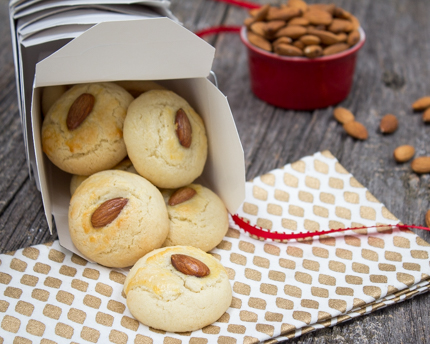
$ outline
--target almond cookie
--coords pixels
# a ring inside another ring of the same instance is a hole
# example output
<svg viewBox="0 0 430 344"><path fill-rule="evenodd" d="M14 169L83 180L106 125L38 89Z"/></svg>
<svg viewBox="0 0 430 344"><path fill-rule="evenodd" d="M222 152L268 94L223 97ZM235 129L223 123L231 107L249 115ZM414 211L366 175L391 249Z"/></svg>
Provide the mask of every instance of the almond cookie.
<svg viewBox="0 0 430 344"><path fill-rule="evenodd" d="M127 305L133 316L143 324L159 330L174 332L182 332L198 330L218 320L230 306L232 298L232 291L226 270L216 258L194 247L176 246L154 250L139 260L128 273L123 287L127 298Z"/></svg>
<svg viewBox="0 0 430 344"><path fill-rule="evenodd" d="M136 261L147 253L161 246L166 239L169 229L169 219L163 198L159 190L144 178L136 174L118 170L109 170L96 173L87 178L77 189L71 199L68 214L70 236L75 246L83 255L100 264L110 267L125 267L132 266Z"/></svg>
<svg viewBox="0 0 430 344"><path fill-rule="evenodd" d="M127 149L128 155L138 173L160 188L177 188L190 184L202 173L207 157L207 140L205 127L202 119L184 99L172 91L164 90L151 90L136 98L129 106L124 124L124 138Z"/></svg>
<svg viewBox="0 0 430 344"><path fill-rule="evenodd" d="M42 149L54 165L71 174L88 175L111 168L125 158L127 154L123 136L123 125L128 106L134 98L124 89L112 83L77 84L66 92L53 104L44 120L42 128Z"/></svg>
<svg viewBox="0 0 430 344"><path fill-rule="evenodd" d="M197 184L192 184L176 190L163 190L162 193L166 203L170 221L170 230L167 239L162 246L174 246L179 245L195 247L207 252L214 248L220 243L227 232L229 224L227 211L225 205L217 195L209 189Z"/></svg>
<svg viewBox="0 0 430 344"><path fill-rule="evenodd" d="M125 171L133 173L138 174L131 162L130 159L126 158L125 159L121 161L118 165L115 166L111 169ZM73 195L77 188L82 182L88 178L88 176L77 175L73 175L70 182L70 194Z"/></svg>
<svg viewBox="0 0 430 344"><path fill-rule="evenodd" d="M153 81L126 80L128 81L116 81L115 83L120 86L124 88L126 90L135 98L136 98L141 95L141 94L151 90L166 90L166 88L157 83Z"/></svg>

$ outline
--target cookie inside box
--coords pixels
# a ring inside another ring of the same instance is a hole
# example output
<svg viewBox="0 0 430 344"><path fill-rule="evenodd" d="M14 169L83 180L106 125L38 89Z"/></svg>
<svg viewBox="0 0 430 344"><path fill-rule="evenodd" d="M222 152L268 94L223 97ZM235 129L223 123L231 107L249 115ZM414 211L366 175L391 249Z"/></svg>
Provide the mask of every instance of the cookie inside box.
<svg viewBox="0 0 430 344"><path fill-rule="evenodd" d="M163 87L174 92L186 100L202 118L205 124L208 143L208 154L203 173L194 182L203 185L217 194L221 199L230 213L234 213L243 201L244 193L244 161L242 148L228 103L224 95L206 78L191 78L191 79L157 80L156 82ZM71 196L70 191L70 182L73 175L63 171L54 165L42 151L41 140L41 128L43 121L42 115L39 109L39 114L33 113L34 142L37 159L38 171L37 175L42 195L48 222L52 231L51 213L54 218L61 245L79 255L83 255L73 246L68 229L68 209ZM41 108L42 88L35 89L34 109Z"/></svg>

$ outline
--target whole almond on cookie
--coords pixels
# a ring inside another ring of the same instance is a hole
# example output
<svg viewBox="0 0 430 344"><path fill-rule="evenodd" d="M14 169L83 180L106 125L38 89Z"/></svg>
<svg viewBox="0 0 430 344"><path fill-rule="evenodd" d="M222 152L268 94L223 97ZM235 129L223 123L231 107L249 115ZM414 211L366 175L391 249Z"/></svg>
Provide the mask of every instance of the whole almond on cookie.
<svg viewBox="0 0 430 344"><path fill-rule="evenodd" d="M177 135L180 143L183 147L188 148L191 146L192 136L192 129L188 117L183 109L179 109L176 114L175 120L176 130Z"/></svg>
<svg viewBox="0 0 430 344"><path fill-rule="evenodd" d="M128 202L128 198L115 198L106 201L100 205L92 215L91 218L91 223L94 228L100 228L105 226L109 224L117 218L117 217Z"/></svg>
<svg viewBox="0 0 430 344"><path fill-rule="evenodd" d="M430 107L430 96L424 96L424 97L417 99L412 105L412 109L415 111L421 111L425 110Z"/></svg>
<svg viewBox="0 0 430 344"><path fill-rule="evenodd" d="M170 206L174 206L189 200L190 199L196 194L196 191L192 188L188 187L184 187L177 190L171 195L168 201L168 205Z"/></svg>
<svg viewBox="0 0 430 344"><path fill-rule="evenodd" d="M87 93L83 93L74 101L69 109L66 121L67 129L72 130L78 128L91 112L93 108L95 101L95 97L91 94Z"/></svg>
<svg viewBox="0 0 430 344"><path fill-rule="evenodd" d="M365 126L359 122L355 121L351 121L344 124L343 127L347 134L356 139L362 140L366 140L368 138L368 134L367 130Z"/></svg>
<svg viewBox="0 0 430 344"><path fill-rule="evenodd" d="M419 174L423 174L430 173L430 157L419 157L415 159L414 159L411 164L411 167L413 171Z"/></svg>
<svg viewBox="0 0 430 344"><path fill-rule="evenodd" d="M355 120L355 117L351 111L343 107L336 107L333 112L333 114L336 120L341 123L344 124Z"/></svg>
<svg viewBox="0 0 430 344"><path fill-rule="evenodd" d="M208 266L201 261L193 257L187 255L181 254L173 254L171 257L171 262L175 269L181 272L186 275L194 276L199 277L204 277L210 275L210 270Z"/></svg>
<svg viewBox="0 0 430 344"><path fill-rule="evenodd" d="M381 119L379 129L380 127L380 131L384 134L390 134L396 131L398 127L398 121L396 116L392 114L387 114Z"/></svg>
<svg viewBox="0 0 430 344"><path fill-rule="evenodd" d="M395 159L398 163L403 163L408 161L414 156L415 152L415 150L413 146L407 145L403 145L401 146L400 146L395 149L393 154Z"/></svg>

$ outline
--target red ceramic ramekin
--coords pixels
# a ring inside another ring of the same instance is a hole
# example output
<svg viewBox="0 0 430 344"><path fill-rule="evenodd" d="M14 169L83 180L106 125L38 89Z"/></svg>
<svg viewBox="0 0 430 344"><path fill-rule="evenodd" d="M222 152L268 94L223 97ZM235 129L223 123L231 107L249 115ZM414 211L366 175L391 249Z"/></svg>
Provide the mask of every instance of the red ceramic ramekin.
<svg viewBox="0 0 430 344"><path fill-rule="evenodd" d="M241 39L248 51L248 60L252 92L259 98L273 105L287 109L300 110L309 110L326 107L339 103L347 97L352 85L357 55L359 50L365 42L365 32L360 28L360 41L350 49L337 54L312 59L304 57L289 57L277 55L258 48L249 43L246 34L246 28L242 26Z"/></svg>

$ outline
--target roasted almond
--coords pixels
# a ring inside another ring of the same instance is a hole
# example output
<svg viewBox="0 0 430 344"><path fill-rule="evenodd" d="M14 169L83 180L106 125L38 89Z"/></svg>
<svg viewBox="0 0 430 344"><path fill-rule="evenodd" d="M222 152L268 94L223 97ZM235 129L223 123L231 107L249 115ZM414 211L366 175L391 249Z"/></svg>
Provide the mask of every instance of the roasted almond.
<svg viewBox="0 0 430 344"><path fill-rule="evenodd" d="M275 36L279 38L279 37L286 36L291 38L292 39L297 39L299 38L307 33L307 29L305 27L298 25L290 25L292 26L287 26L281 29L277 32Z"/></svg>
<svg viewBox="0 0 430 344"><path fill-rule="evenodd" d="M322 56L323 52L323 49L318 45L309 45L305 47L303 51L305 56L306 56L309 58L314 58Z"/></svg>
<svg viewBox="0 0 430 344"><path fill-rule="evenodd" d="M73 130L79 127L81 124L91 112L93 108L95 101L95 97L91 94L87 93L83 93L74 101L69 109L66 121L67 128L70 130Z"/></svg>
<svg viewBox="0 0 430 344"><path fill-rule="evenodd" d="M381 119L379 129L380 127L380 131L385 134L390 134L396 131L398 127L398 121L396 116L392 114L387 114Z"/></svg>
<svg viewBox="0 0 430 344"><path fill-rule="evenodd" d="M256 21L261 21L265 20L268 12L270 8L270 5L268 4L265 5L255 9L250 10L249 13L254 19Z"/></svg>
<svg viewBox="0 0 430 344"><path fill-rule="evenodd" d="M296 17L289 20L287 25L291 25L308 26L309 24L309 20L305 18L301 17Z"/></svg>
<svg viewBox="0 0 430 344"><path fill-rule="evenodd" d="M180 272L186 275L194 276L199 277L204 277L210 275L210 270L208 266L201 261L193 257L187 255L181 254L173 254L171 257L171 262L174 268Z"/></svg>
<svg viewBox="0 0 430 344"><path fill-rule="evenodd" d="M355 119L355 117L351 111L343 107L336 107L333 112L333 114L336 120L342 124L356 120Z"/></svg>
<svg viewBox="0 0 430 344"><path fill-rule="evenodd" d="M285 21L279 20L274 20L266 23L265 34L266 38L271 39L274 37L277 31L282 28L286 25Z"/></svg>
<svg viewBox="0 0 430 344"><path fill-rule="evenodd" d="M430 211L429 209L426 213L425 218L425 222L427 227L430 228Z"/></svg>
<svg viewBox="0 0 430 344"><path fill-rule="evenodd" d="M425 110L422 116L422 120L426 123L430 123L430 108L429 108Z"/></svg>
<svg viewBox="0 0 430 344"><path fill-rule="evenodd" d="M91 223L94 228L100 228L105 226L109 224L117 218L117 217L128 202L128 198L115 198L106 201L99 206L94 212L91 217Z"/></svg>
<svg viewBox="0 0 430 344"><path fill-rule="evenodd" d="M349 45L345 43L338 43L331 45L323 49L323 55L326 56L327 56L339 53L349 49Z"/></svg>
<svg viewBox="0 0 430 344"><path fill-rule="evenodd" d="M308 8L308 6L306 2L302 0L288 0L287 5L287 6L292 7L294 7L300 9L302 12L303 14Z"/></svg>
<svg viewBox="0 0 430 344"><path fill-rule="evenodd" d="M270 52L272 51L272 46L270 42L266 39L265 38L250 31L248 31L247 37L250 43L259 48Z"/></svg>
<svg viewBox="0 0 430 344"><path fill-rule="evenodd" d="M337 40L338 38L339 43L344 42L346 42L348 38L348 35L346 33L342 32L337 34L336 33Z"/></svg>
<svg viewBox="0 0 430 344"><path fill-rule="evenodd" d="M354 30L358 30L360 26L360 21L359 23L358 17L357 19L354 15L350 14L350 16L349 20L351 21L352 25L352 30L351 28L352 32Z"/></svg>
<svg viewBox="0 0 430 344"><path fill-rule="evenodd" d="M316 10L324 11L329 13L332 15L334 14L335 6L334 4L329 4L315 3L317 4L312 4L308 5L308 7L309 11Z"/></svg>
<svg viewBox="0 0 430 344"><path fill-rule="evenodd" d="M422 174L430 173L430 157L419 157L417 158L416 158L412 161L411 166L412 170L417 173Z"/></svg>
<svg viewBox="0 0 430 344"><path fill-rule="evenodd" d="M333 22L329 25L327 29L331 32L336 33L336 34L342 32L350 32L352 29L352 22L348 20L336 18L335 18L331 21Z"/></svg>
<svg viewBox="0 0 430 344"><path fill-rule="evenodd" d="M276 53L283 56L303 56L303 51L300 49L294 46L289 44L285 44L281 43L281 44L276 45L275 49L275 53Z"/></svg>
<svg viewBox="0 0 430 344"><path fill-rule="evenodd" d="M329 25L332 23L333 19L332 15L328 12L320 9L314 8L315 9L311 9L303 14L303 17L309 20L310 24L315 25Z"/></svg>
<svg viewBox="0 0 430 344"><path fill-rule="evenodd" d="M352 46L359 42L360 38L360 34L358 30L353 30L348 34L347 43L350 46Z"/></svg>
<svg viewBox="0 0 430 344"><path fill-rule="evenodd" d="M321 40L317 36L313 35L302 35L299 40L305 44L306 46L311 45L316 45L320 44Z"/></svg>
<svg viewBox="0 0 430 344"><path fill-rule="evenodd" d="M353 137L354 138L361 140L366 140L368 137L368 133L366 128L360 123L356 121L351 121L344 124L343 127L347 134Z"/></svg>
<svg viewBox="0 0 430 344"><path fill-rule="evenodd" d="M266 32L266 26L267 26L266 22L255 22L250 26L250 30L254 33L260 36L265 36Z"/></svg>
<svg viewBox="0 0 430 344"><path fill-rule="evenodd" d="M401 146L400 146L395 149L393 154L395 159L398 163L403 163L409 161L414 156L415 152L415 150L413 146L409 145L403 145Z"/></svg>
<svg viewBox="0 0 430 344"><path fill-rule="evenodd" d="M334 17L345 19L349 19L351 18L351 14L345 10L339 7L335 7L334 11L333 13Z"/></svg>
<svg viewBox="0 0 430 344"><path fill-rule="evenodd" d="M294 41L292 45L298 48L303 51L304 47L305 49L305 44L301 41L299 40L295 40L297 41Z"/></svg>
<svg viewBox="0 0 430 344"><path fill-rule="evenodd" d="M288 37L284 36L282 37L281 37L275 40L272 44L274 48L279 44L290 44L292 43L292 39Z"/></svg>
<svg viewBox="0 0 430 344"><path fill-rule="evenodd" d="M430 108L430 96L425 96L421 98L420 98L413 103L412 105L412 109L415 111L422 111L428 109L426 108Z"/></svg>
<svg viewBox="0 0 430 344"><path fill-rule="evenodd" d="M170 197L168 201L168 205L170 206L174 206L178 204L182 203L192 198L196 193L196 191L192 188L188 187L184 187L175 191Z"/></svg>
<svg viewBox="0 0 430 344"><path fill-rule="evenodd" d="M266 20L270 21L271 20L282 20L287 21L295 17L299 17L302 13L301 9L293 7L285 7L281 8L271 7L268 12L267 17L266 15Z"/></svg>
<svg viewBox="0 0 430 344"><path fill-rule="evenodd" d="M183 147L188 148L190 147L192 140L192 128L189 120L188 117L185 112L181 107L177 112L175 118L175 120L176 132L180 143Z"/></svg>
<svg viewBox="0 0 430 344"><path fill-rule="evenodd" d="M320 38L322 44L329 45L339 43L338 36L333 33L326 31L321 30L314 28L308 28L308 34L313 35L314 35Z"/></svg>

